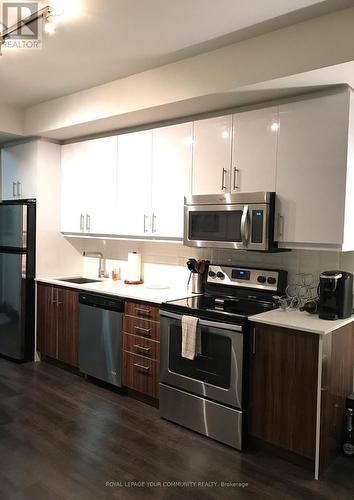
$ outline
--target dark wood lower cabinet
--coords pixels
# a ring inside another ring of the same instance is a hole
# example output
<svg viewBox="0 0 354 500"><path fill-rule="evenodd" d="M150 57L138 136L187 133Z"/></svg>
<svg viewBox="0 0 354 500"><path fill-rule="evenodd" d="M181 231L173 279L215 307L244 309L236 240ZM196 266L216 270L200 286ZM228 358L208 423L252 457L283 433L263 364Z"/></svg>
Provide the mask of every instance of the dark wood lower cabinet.
<svg viewBox="0 0 354 500"><path fill-rule="evenodd" d="M291 453L311 463L316 476L325 469L340 451L344 421L346 397L353 391L353 373L354 351L353 324L351 323L326 335L320 335L266 325L258 324L251 329L249 378L249 434L257 439Z"/></svg>
<svg viewBox="0 0 354 500"><path fill-rule="evenodd" d="M141 393L155 398L159 398L159 370L160 366L159 362L147 358L139 355L132 354L128 352L124 351L123 355L124 365L124 384L129 388Z"/></svg>
<svg viewBox="0 0 354 500"><path fill-rule="evenodd" d="M318 356L318 336L263 325L255 327L252 333L251 344L249 427L250 434L277 446L314 460L315 452Z"/></svg>
<svg viewBox="0 0 354 500"><path fill-rule="evenodd" d="M55 359L72 366L78 366L79 362L79 292L40 283L37 286L37 350L42 355Z"/></svg>
<svg viewBox="0 0 354 500"><path fill-rule="evenodd" d="M127 333L124 333L123 340L123 350L131 353L139 355L158 361L160 360L160 342L141 337L135 335L131 335Z"/></svg>
<svg viewBox="0 0 354 500"><path fill-rule="evenodd" d="M44 355L55 358L57 357L57 336L58 314L58 310L54 296L58 289L50 286L39 284L37 286L37 351Z"/></svg>
<svg viewBox="0 0 354 500"><path fill-rule="evenodd" d="M61 292L58 306L59 306L58 350L58 360L70 365L75 366L79 366L79 293L70 290L62 289Z"/></svg>
<svg viewBox="0 0 354 500"><path fill-rule="evenodd" d="M142 303L127 301L125 305L125 312L123 324L123 385L128 388L155 399L159 397L160 348L160 332L159 311L158 307Z"/></svg>

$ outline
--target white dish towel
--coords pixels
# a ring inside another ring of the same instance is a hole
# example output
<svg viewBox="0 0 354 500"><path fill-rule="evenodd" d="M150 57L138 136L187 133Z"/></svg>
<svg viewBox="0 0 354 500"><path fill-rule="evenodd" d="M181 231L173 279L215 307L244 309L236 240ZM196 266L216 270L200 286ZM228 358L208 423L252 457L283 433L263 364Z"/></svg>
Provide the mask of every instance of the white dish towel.
<svg viewBox="0 0 354 500"><path fill-rule="evenodd" d="M197 354L200 354L201 350L201 343L200 332L198 332L198 324L199 318L183 315L182 318L182 349L181 356L187 359L194 360Z"/></svg>

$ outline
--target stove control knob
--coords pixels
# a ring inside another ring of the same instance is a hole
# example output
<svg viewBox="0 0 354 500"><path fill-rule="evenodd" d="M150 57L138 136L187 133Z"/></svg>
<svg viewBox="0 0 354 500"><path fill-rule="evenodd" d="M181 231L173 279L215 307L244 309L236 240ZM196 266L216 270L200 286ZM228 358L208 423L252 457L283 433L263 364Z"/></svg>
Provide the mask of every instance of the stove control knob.
<svg viewBox="0 0 354 500"><path fill-rule="evenodd" d="M267 281L269 285L270 284L272 285L276 284L276 278L272 277L268 277Z"/></svg>
<svg viewBox="0 0 354 500"><path fill-rule="evenodd" d="M217 277L218 278L222 280L226 279L225 278L225 274L219 271L216 275Z"/></svg>
<svg viewBox="0 0 354 500"><path fill-rule="evenodd" d="M265 283L266 281L266 277L264 276L258 276L257 281L260 283Z"/></svg>
<svg viewBox="0 0 354 500"><path fill-rule="evenodd" d="M210 276L208 277L215 278L216 277L216 273L213 271L209 271L208 275Z"/></svg>

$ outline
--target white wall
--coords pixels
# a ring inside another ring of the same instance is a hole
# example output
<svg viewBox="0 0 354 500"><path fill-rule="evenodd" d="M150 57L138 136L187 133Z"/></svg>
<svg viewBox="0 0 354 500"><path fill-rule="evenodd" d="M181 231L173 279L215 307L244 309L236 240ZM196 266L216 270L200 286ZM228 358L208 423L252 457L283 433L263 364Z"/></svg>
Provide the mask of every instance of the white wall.
<svg viewBox="0 0 354 500"><path fill-rule="evenodd" d="M21 136L24 130L24 110L18 108L14 106L9 106L4 104L0 104L0 134L13 134Z"/></svg>

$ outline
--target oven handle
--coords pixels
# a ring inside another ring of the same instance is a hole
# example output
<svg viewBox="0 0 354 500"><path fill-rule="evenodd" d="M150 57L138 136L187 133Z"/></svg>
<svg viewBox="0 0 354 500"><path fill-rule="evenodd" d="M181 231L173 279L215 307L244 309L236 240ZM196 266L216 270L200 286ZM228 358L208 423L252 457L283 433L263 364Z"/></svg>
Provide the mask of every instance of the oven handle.
<svg viewBox="0 0 354 500"><path fill-rule="evenodd" d="M233 324L225 323L221 323L204 320L199 320L198 324L201 326L209 327L213 328L217 328L225 330L230 330L240 332L242 331L242 326ZM181 321L182 319L182 315L180 315L161 310L160 315L169 318Z"/></svg>
<svg viewBox="0 0 354 500"><path fill-rule="evenodd" d="M246 230L248 215L249 208L248 205L245 205L243 209L243 211L241 221L241 235L243 246L246 248L248 245L249 236L249 232L247 230L247 236L246 234Z"/></svg>

